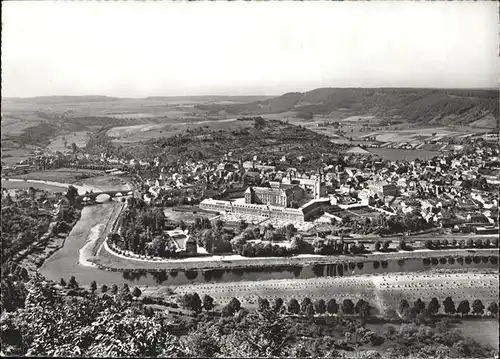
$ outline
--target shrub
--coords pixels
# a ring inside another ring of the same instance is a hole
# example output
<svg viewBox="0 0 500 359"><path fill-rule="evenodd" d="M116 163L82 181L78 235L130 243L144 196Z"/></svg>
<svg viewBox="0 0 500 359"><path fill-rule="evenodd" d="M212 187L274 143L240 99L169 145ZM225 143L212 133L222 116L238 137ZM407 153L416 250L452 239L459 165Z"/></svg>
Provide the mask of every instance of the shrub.
<svg viewBox="0 0 500 359"><path fill-rule="evenodd" d="M404 250L408 249L407 248L407 247L406 243L404 239L402 239L401 241L400 239L399 245L399 249Z"/></svg>
<svg viewBox="0 0 500 359"><path fill-rule="evenodd" d="M268 300L264 298L258 297L258 311L260 312L264 312L264 311L269 309L270 305Z"/></svg>
<svg viewBox="0 0 500 359"><path fill-rule="evenodd" d="M213 309L214 307L214 301L212 297L206 294L205 294L203 298L203 308L207 311L209 311Z"/></svg>
<svg viewBox="0 0 500 359"><path fill-rule="evenodd" d="M350 299L345 299L342 304L342 311L346 314L353 314L354 312L354 304L352 300Z"/></svg>
<svg viewBox="0 0 500 359"><path fill-rule="evenodd" d="M295 298L292 298L289 302L288 307L288 311L293 314L298 314L300 311L300 306L298 302Z"/></svg>
<svg viewBox="0 0 500 359"><path fill-rule="evenodd" d="M329 314L335 314L338 312L339 306L336 302L336 300L334 299L330 299L327 304L327 310Z"/></svg>
<svg viewBox="0 0 500 359"><path fill-rule="evenodd" d="M226 313L226 314L233 315L241 309L241 304L239 300L237 298L233 297L224 309Z"/></svg>
<svg viewBox="0 0 500 359"><path fill-rule="evenodd" d="M484 312L485 307L481 300L479 299L477 299L473 301L472 306L473 313L477 315L482 315Z"/></svg>
<svg viewBox="0 0 500 359"><path fill-rule="evenodd" d="M498 304L495 302L491 302L493 303L490 303L487 309L490 313L494 315L498 314Z"/></svg>
<svg viewBox="0 0 500 359"><path fill-rule="evenodd" d="M387 251L389 249L391 241L389 240L385 240L382 245L384 251Z"/></svg>
<svg viewBox="0 0 500 359"><path fill-rule="evenodd" d="M201 300L198 294L196 293L187 293L182 297L181 302L182 306L188 309L197 313L201 312L202 304Z"/></svg>
<svg viewBox="0 0 500 359"><path fill-rule="evenodd" d="M155 304L155 301L151 298L147 296L144 296L142 299L142 303L145 304Z"/></svg>

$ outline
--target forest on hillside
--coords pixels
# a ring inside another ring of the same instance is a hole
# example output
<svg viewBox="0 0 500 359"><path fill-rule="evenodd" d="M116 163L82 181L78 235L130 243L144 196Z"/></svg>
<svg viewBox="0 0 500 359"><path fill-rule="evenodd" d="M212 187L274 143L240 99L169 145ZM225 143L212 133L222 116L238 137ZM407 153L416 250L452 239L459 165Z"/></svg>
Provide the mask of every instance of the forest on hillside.
<svg viewBox="0 0 500 359"><path fill-rule="evenodd" d="M455 90L433 89L410 89L388 88L371 89L357 88L322 88L304 93L297 92L289 93L271 99L242 104L219 105L215 104L205 104L195 106L199 109L215 113L222 111L232 114L254 114L279 113L288 111L301 112L309 112L322 115L343 111L346 117L353 115L373 115L387 119L402 118L411 123L423 124L462 125L473 124L480 120L483 127L495 127L499 113L499 94L497 90Z"/></svg>

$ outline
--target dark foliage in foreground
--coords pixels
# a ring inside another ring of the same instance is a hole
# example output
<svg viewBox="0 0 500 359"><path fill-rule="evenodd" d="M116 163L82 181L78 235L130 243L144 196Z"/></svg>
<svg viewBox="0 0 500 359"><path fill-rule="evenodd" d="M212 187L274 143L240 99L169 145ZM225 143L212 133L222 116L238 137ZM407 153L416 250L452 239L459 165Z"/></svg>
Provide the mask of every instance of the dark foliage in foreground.
<svg viewBox="0 0 500 359"><path fill-rule="evenodd" d="M316 314L326 310L330 313L337 312L339 306L333 300L313 302L305 299L300 303L293 299L288 305L290 311L300 315L285 314L282 301L276 301L271 307L267 301L261 300L260 311L250 311L241 307L241 303L234 297L221 311L213 311L212 301L207 297L202 300L207 312L201 312L202 302L196 292L182 297L183 304L193 310L189 316L177 311L168 314L163 310L156 311L148 303L154 304L158 301L145 297L140 301L133 298L128 287L116 288L104 293L98 290L70 289L71 293L59 290L55 284L45 282L40 277L31 279L26 286L27 294L25 302L16 311L3 315L1 322L2 353L8 355L56 356L173 357L337 357L343 353L362 356L367 349L379 349L388 357L469 357L491 357L495 352L465 338L457 331L452 329L448 320L430 319L426 324L418 324L415 319L397 329L390 325L376 333L364 327L364 311L370 306L361 300L356 303L342 303L341 315L335 316ZM356 316L346 316L352 308Z"/></svg>

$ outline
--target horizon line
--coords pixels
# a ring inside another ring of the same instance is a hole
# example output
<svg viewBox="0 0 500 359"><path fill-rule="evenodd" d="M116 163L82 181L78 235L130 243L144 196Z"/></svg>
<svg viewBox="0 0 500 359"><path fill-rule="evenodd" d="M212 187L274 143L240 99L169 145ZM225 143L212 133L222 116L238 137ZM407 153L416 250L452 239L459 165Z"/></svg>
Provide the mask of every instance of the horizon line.
<svg viewBox="0 0 500 359"><path fill-rule="evenodd" d="M83 95L58 95L54 94L50 95L20 96L1 96L2 99L27 99L42 98L59 97L63 98L90 97L103 97L121 99L137 99L160 98L178 98L201 97L277 97L291 93L305 93L321 89L364 89L368 90L373 89L402 89L431 90L493 90L500 91L500 87L417 87L386 86L372 87L356 87L351 86L347 87L320 87L305 91L292 91L284 92L280 95L274 94L275 95L259 94L241 94L237 95L231 94L224 95L220 94L201 94L179 95L152 95L135 97L137 96L124 96L102 95L91 94Z"/></svg>

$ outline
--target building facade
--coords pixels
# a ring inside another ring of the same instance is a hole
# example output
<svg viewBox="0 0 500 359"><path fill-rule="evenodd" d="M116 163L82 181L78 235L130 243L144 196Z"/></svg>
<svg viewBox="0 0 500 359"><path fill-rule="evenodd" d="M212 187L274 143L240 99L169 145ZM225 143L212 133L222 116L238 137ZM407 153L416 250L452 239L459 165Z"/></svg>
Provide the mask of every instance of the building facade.
<svg viewBox="0 0 500 359"><path fill-rule="evenodd" d="M263 219L267 218L271 219L284 220L294 222L304 222L319 214L324 207L325 206L329 206L330 202L328 198L324 199L312 200L299 208L290 208L261 204L236 203L232 201L227 201L208 199L203 200L199 206L202 209L214 211L224 214L238 214L258 217Z"/></svg>
<svg viewBox="0 0 500 359"><path fill-rule="evenodd" d="M290 189L286 189L262 187L249 187L245 192L245 204L263 204L276 206L283 207L288 207L293 198L293 191Z"/></svg>
<svg viewBox="0 0 500 359"><path fill-rule="evenodd" d="M397 187L393 184L383 181L374 181L370 183L369 182L368 188L376 194L380 196L397 196L399 195L399 191Z"/></svg>

